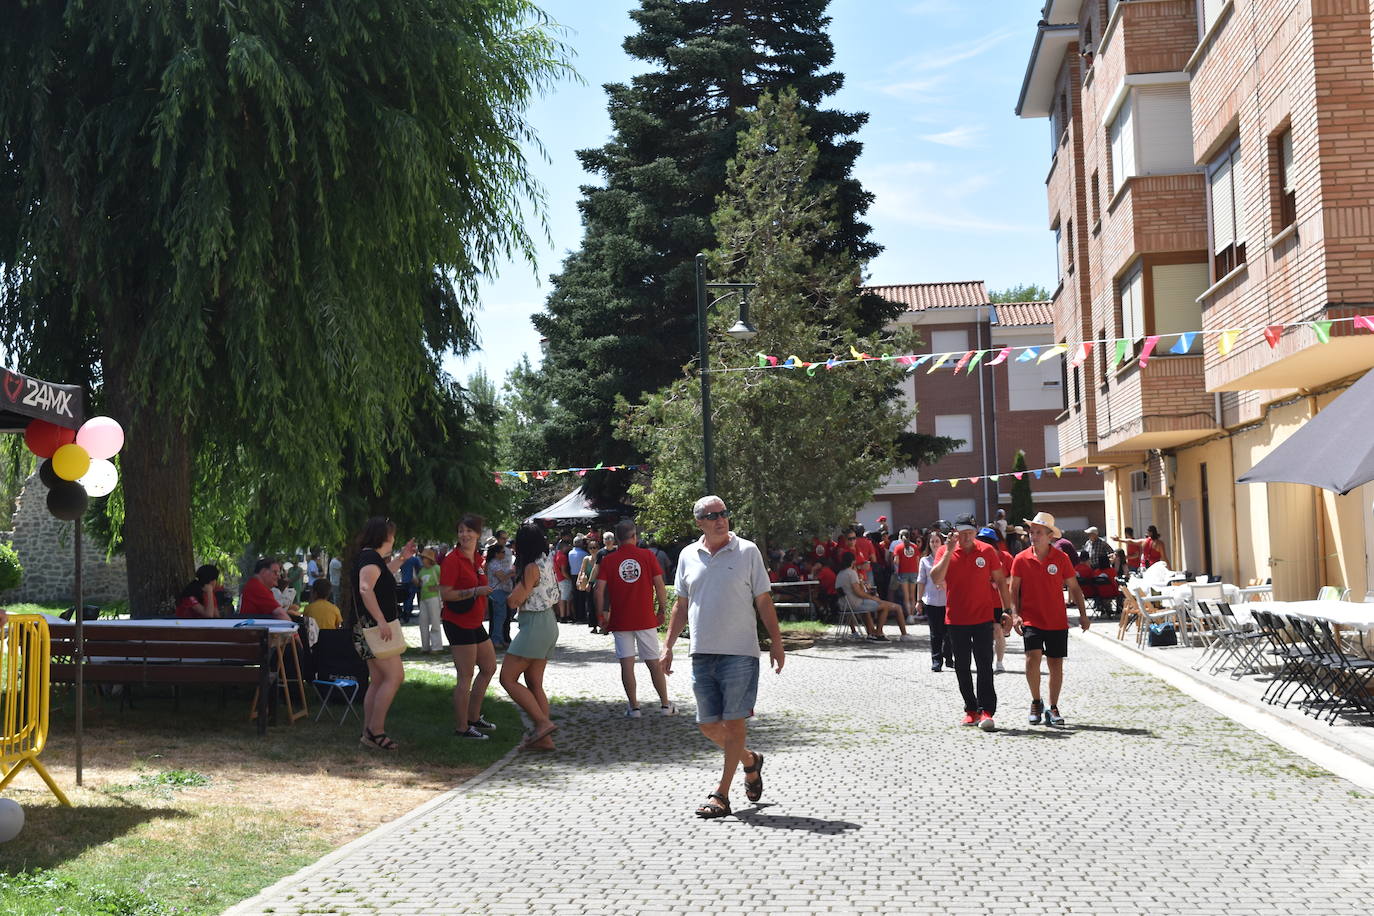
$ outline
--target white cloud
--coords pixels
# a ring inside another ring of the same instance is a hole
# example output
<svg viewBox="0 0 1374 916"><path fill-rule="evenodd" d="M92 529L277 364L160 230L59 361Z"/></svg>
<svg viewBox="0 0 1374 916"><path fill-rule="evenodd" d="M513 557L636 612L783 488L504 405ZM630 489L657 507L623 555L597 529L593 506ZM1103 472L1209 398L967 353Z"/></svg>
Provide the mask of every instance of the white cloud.
<svg viewBox="0 0 1374 916"><path fill-rule="evenodd" d="M928 102L938 100L942 98L936 91L945 83L945 76L936 76L920 79L908 80L876 86L876 90L883 94L909 102Z"/></svg>
<svg viewBox="0 0 1374 916"><path fill-rule="evenodd" d="M964 165L956 164L951 167L924 161L911 161L858 168L858 177L875 198L869 213L878 229L884 223L909 229L946 230L971 233L1018 234L1044 234L1041 226L1011 223L996 218L992 202L980 199L979 194L992 186L991 179L982 175L969 175Z"/></svg>
<svg viewBox="0 0 1374 916"><path fill-rule="evenodd" d="M984 127L972 125L963 125L940 133L921 135L920 139L937 144L956 148L969 149L977 147L982 136L986 132Z"/></svg>
<svg viewBox="0 0 1374 916"><path fill-rule="evenodd" d="M889 68L889 72L928 72L942 70L980 55L1016 34L1015 30L1005 29L969 41L953 45L939 53L924 55L910 55Z"/></svg>

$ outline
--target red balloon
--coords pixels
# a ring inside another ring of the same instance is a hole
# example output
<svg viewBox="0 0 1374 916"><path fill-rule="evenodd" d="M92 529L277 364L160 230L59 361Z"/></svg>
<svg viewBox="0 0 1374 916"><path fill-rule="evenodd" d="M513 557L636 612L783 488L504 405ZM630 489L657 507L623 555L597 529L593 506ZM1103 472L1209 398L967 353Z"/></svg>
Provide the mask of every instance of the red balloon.
<svg viewBox="0 0 1374 916"><path fill-rule="evenodd" d="M76 430L63 427L41 419L32 419L25 428L24 436L27 447L39 458L50 458L63 445L75 442Z"/></svg>

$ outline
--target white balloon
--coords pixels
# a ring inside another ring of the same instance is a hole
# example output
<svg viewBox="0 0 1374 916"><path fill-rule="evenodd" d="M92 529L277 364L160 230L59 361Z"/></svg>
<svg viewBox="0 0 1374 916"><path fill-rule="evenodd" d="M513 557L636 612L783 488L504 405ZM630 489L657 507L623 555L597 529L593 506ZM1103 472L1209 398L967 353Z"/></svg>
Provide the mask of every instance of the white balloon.
<svg viewBox="0 0 1374 916"><path fill-rule="evenodd" d="M0 844L15 839L23 829L25 818L23 808L14 800L6 798L0 798Z"/></svg>
<svg viewBox="0 0 1374 916"><path fill-rule="evenodd" d="M92 459L88 472L77 481L83 486L89 497L101 497L110 494L118 484L118 470L111 461L104 459Z"/></svg>

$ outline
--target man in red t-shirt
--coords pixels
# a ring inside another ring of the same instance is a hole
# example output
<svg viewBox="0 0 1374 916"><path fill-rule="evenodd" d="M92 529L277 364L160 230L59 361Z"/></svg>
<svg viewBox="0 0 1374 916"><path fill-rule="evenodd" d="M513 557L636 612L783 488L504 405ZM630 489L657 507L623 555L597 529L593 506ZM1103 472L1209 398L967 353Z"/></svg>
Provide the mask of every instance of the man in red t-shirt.
<svg viewBox="0 0 1374 916"><path fill-rule="evenodd" d="M559 591L559 598L557 606L557 620L562 623L571 621L572 612L571 608L573 587L574 583L569 570L569 552L571 543L568 537L564 536L559 539L553 558L553 565L555 577Z"/></svg>
<svg viewBox="0 0 1374 916"><path fill-rule="evenodd" d="M953 648L955 669L965 708L962 724L978 726L987 732L995 729L994 716L997 704L992 665L994 614L993 584L1005 607L1011 606L1006 577L996 550L974 538L978 528L972 516L965 513L956 519L953 542L940 547L930 576L935 585L946 590L946 636ZM970 665L971 658L978 665L976 689Z"/></svg>
<svg viewBox="0 0 1374 916"><path fill-rule="evenodd" d="M246 617L274 618L284 620L290 619L286 609L282 608L272 591L272 587L276 586L280 578L281 564L276 560L269 558L260 558L255 562L253 575L245 582L241 592L239 610L239 616Z"/></svg>
<svg viewBox="0 0 1374 916"><path fill-rule="evenodd" d="M1032 545L1019 553L1013 561L1010 591L1013 623L1024 638L1027 679L1032 698L1028 721L1037 725L1043 714L1045 725L1064 725L1057 705L1063 678L1063 661L1067 654L1069 629L1064 594L1066 586L1078 609L1081 628L1085 631L1091 626L1073 564L1065 553L1052 545L1051 540L1061 537L1052 514L1038 511L1034 519L1027 521ZM1040 689L1041 678L1040 661L1043 654L1049 669L1049 710L1044 709Z"/></svg>
<svg viewBox="0 0 1374 916"><path fill-rule="evenodd" d="M874 581L872 564L875 556L874 546L868 538L852 530L845 535L849 550L853 552L855 557L854 566L856 571L870 587L874 586ZM844 555L842 550L840 556Z"/></svg>
<svg viewBox="0 0 1374 916"><path fill-rule="evenodd" d="M636 525L626 518L616 524L615 533L618 549L606 555L596 580L594 595L600 627L612 633L628 705L625 715L630 718L641 718L634 667L637 654L649 670L653 684L659 695L662 715L677 715L677 707L669 698L666 679L662 667L658 627L663 624L668 598L661 568L655 553L639 546Z"/></svg>

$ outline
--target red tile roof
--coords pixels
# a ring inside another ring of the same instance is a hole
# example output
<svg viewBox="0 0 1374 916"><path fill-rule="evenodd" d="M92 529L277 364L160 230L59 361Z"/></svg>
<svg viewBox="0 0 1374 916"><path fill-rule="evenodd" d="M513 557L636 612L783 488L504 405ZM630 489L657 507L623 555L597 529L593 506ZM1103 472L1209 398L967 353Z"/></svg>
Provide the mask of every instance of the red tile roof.
<svg viewBox="0 0 1374 916"><path fill-rule="evenodd" d="M997 303L993 307L996 318L995 324L1000 327L1019 327L1049 325L1055 323L1050 301L1037 301L1035 302Z"/></svg>
<svg viewBox="0 0 1374 916"><path fill-rule="evenodd" d="M866 292L873 293L904 306L906 311L923 311L927 309L978 306L989 304L988 293L984 281L910 284L865 287Z"/></svg>

